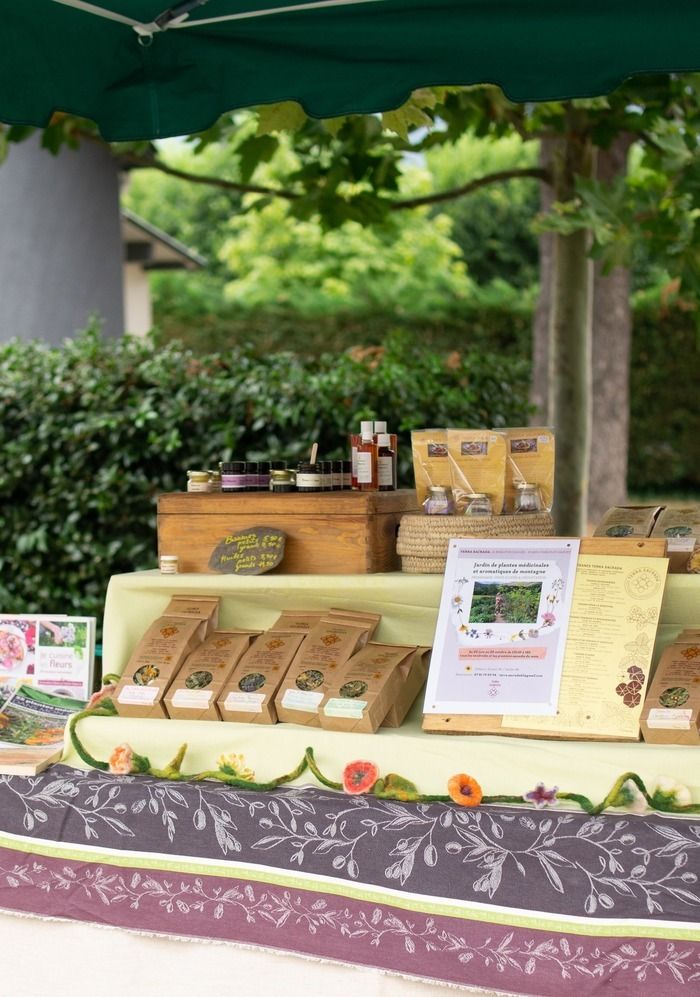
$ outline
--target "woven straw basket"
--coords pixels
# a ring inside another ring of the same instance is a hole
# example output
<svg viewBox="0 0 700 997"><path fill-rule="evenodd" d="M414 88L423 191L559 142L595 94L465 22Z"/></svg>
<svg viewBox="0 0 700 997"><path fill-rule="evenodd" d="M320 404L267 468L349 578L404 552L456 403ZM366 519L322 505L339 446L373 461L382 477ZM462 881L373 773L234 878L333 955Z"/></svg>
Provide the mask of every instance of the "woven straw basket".
<svg viewBox="0 0 700 997"><path fill-rule="evenodd" d="M540 513L466 518L462 515L446 515L428 516L421 513L402 515L397 540L397 552L401 557L403 571L413 573L444 573L449 541L455 538L490 538L547 537L554 536L554 525L551 515L547 512Z"/></svg>

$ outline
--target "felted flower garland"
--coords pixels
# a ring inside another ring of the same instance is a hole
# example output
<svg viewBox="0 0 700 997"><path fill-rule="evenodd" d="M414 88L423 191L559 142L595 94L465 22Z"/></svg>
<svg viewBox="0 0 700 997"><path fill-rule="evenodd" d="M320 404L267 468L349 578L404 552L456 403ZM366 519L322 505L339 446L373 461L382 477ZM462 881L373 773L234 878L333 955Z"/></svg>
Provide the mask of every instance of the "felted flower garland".
<svg viewBox="0 0 700 997"><path fill-rule="evenodd" d="M624 808L642 812L647 809L674 814L700 814L700 804L692 804L687 788L669 779L662 780L651 793L637 773L627 772L620 776L602 801L596 805L584 795L546 787L541 783L521 795L484 795L481 786L473 777L461 772L448 780L447 794L421 794L413 782L392 772L381 778L376 763L365 760L354 761L345 766L340 783L329 779L319 770L312 747L307 747L303 757L293 770L266 782L256 782L254 772L247 767L243 756L235 753L220 756L215 769L188 774L181 771L188 745L183 744L170 762L163 768L155 768L146 756L140 755L125 743L115 747L108 761L94 758L84 746L77 733L78 723L87 716L117 716L117 711L112 699L113 686L106 686L92 697L85 709L73 715L68 724L70 741L79 756L89 767L119 775L145 774L171 781L189 781L216 780L238 788L266 792L291 782L309 770L319 783L334 791L343 791L351 795L370 794L378 798L420 803L433 802L454 803L461 806L476 807L482 804L528 804L537 808L556 806L559 801L571 801L591 815L597 815L609 808Z"/></svg>

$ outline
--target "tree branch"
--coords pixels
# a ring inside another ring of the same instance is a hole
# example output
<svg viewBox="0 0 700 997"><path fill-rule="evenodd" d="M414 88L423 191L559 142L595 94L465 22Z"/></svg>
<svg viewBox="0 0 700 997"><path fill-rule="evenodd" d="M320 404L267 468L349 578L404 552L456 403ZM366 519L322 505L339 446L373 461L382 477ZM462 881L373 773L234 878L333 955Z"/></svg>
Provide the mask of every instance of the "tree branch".
<svg viewBox="0 0 700 997"><path fill-rule="evenodd" d="M218 177L196 174L169 166L152 155L144 155L133 152L113 153L118 163L127 168L151 168L173 177L189 182L207 185L241 193L253 193L293 200L299 199L302 195L292 190L237 182ZM459 187L414 198L395 201L391 206L392 211L405 210L427 205L445 202L468 194L484 186L512 179L532 178L548 183L552 183L550 172L543 167L532 167L498 171L476 179ZM81 137L104 145L100 138L92 133L79 129L74 130Z"/></svg>
<svg viewBox="0 0 700 997"><path fill-rule="evenodd" d="M196 174L171 167L154 157L143 156L130 152L117 154L116 158L119 164L125 167L152 168L165 174L188 182L208 185L231 191L242 193L252 193L279 197L289 200L299 199L300 194L291 190L237 182L218 177Z"/></svg>
<svg viewBox="0 0 700 997"><path fill-rule="evenodd" d="M482 187L511 179L528 178L537 179L547 183L551 183L551 176L548 170L537 167L498 171L471 181L459 187L414 198L396 201L391 205L391 210L404 210L426 205L440 203L466 195Z"/></svg>

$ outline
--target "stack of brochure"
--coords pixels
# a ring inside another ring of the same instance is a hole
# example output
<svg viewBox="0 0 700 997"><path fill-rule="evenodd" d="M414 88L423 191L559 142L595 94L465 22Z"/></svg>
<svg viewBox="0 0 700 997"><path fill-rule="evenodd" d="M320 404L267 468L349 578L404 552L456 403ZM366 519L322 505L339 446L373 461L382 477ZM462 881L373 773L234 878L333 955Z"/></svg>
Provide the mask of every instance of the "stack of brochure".
<svg viewBox="0 0 700 997"><path fill-rule="evenodd" d="M65 727L70 716L85 706L84 702L63 697L52 696L26 686L12 688L11 693L0 706L0 774L21 775L34 775L60 759L63 752Z"/></svg>

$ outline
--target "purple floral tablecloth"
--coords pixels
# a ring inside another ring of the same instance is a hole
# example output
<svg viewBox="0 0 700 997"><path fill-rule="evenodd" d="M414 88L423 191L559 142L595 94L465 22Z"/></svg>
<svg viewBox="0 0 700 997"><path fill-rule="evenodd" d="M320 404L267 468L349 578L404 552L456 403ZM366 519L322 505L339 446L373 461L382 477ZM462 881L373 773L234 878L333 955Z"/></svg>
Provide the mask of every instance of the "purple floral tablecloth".
<svg viewBox="0 0 700 997"><path fill-rule="evenodd" d="M37 777L0 776L0 907L7 912L49 916L161 934L230 941L383 969L421 978L539 997L559 997L575 985L577 995L688 995L700 991L700 820L615 813L597 817L555 809L403 803L306 787L281 789L272 794L239 791L213 782L174 784L143 776L116 776L55 766Z"/></svg>

